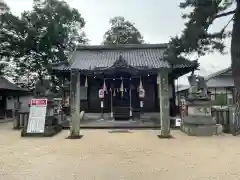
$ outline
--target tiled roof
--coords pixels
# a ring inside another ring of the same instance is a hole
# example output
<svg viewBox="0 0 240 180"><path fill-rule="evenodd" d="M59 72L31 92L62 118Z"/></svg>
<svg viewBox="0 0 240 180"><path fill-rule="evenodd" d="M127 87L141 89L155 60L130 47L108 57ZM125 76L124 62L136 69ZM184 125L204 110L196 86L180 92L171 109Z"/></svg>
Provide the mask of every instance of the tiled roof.
<svg viewBox="0 0 240 180"><path fill-rule="evenodd" d="M209 80L213 78L221 75L226 75L224 74L229 75L230 75L231 71L231 69L233 68L229 67L227 68L226 68L211 74L205 77L205 80Z"/></svg>
<svg viewBox="0 0 240 180"><path fill-rule="evenodd" d="M70 67L63 63L58 65L53 66L52 69L61 71L63 70L76 69L85 70L104 69L112 66L119 58L121 56L123 60L127 62L127 64L133 67L138 68L156 69L163 68L170 68L171 64L163 58L164 52L167 48L167 44L143 44L141 45L127 45L105 46L82 46L77 49L70 58L69 61ZM177 63L175 68L179 68L190 67L194 64L189 61L183 64Z"/></svg>
<svg viewBox="0 0 240 180"><path fill-rule="evenodd" d="M213 87L211 88L220 87L233 87L235 86L234 83L232 76L227 76L229 77L218 77L210 79L207 81L207 87Z"/></svg>
<svg viewBox="0 0 240 180"><path fill-rule="evenodd" d="M210 76L205 77L205 78L207 82L207 86L210 87L214 87L212 88L219 87L234 87L234 83L233 78L231 74L231 67L230 67L223 69L214 73L209 75Z"/></svg>
<svg viewBox="0 0 240 180"><path fill-rule="evenodd" d="M72 60L71 68L74 68L84 70L88 70L96 68L105 68L110 67L118 60L120 55L121 55L123 59L127 61L127 62L130 66L142 68L142 67L151 68L168 68L170 67L168 62L163 60L163 49L131 49L123 51L119 50L92 50L78 51L73 55Z"/></svg>
<svg viewBox="0 0 240 180"><path fill-rule="evenodd" d="M1 77L0 75L0 91L2 89L7 90L22 91L27 91L29 90L25 89L19 87L15 84L14 84L9 81L4 77Z"/></svg>

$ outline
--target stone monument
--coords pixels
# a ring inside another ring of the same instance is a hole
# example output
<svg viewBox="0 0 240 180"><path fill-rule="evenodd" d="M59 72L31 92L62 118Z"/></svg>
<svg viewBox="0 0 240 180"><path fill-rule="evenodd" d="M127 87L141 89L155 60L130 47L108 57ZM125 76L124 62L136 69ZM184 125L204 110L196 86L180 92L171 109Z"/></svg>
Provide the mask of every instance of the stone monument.
<svg viewBox="0 0 240 180"><path fill-rule="evenodd" d="M30 125L29 123L30 119L30 117L29 116L28 123L26 123L22 130L21 136L45 136L47 137L52 136L56 134L62 130L61 126L59 122L59 114L55 111L54 110L56 106L58 106L54 101L54 95L51 91L51 84L49 80L40 80L36 82L36 83L34 95L34 99L35 101L40 100L47 100L46 107L46 112L45 116L42 116L46 118L37 121L43 121L39 123L44 123L44 128L43 132L39 133L40 132L29 132L28 129ZM39 110L34 110L36 111L35 113Z"/></svg>
<svg viewBox="0 0 240 180"><path fill-rule="evenodd" d="M188 116L186 116L182 119L181 130L188 135L193 136L210 136L214 135L218 132L217 129L216 120L212 118L211 113L211 108L214 103L210 98L210 97L207 92L207 88L206 83L203 77L199 76L196 76L193 72L189 78L188 78L190 86L189 91L189 95L186 100L186 104L188 108Z"/></svg>

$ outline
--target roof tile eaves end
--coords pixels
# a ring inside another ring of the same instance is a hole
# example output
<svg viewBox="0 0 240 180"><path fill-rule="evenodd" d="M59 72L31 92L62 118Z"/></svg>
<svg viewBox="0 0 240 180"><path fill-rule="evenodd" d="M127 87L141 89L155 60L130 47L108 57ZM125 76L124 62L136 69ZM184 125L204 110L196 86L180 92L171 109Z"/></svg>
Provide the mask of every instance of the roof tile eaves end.
<svg viewBox="0 0 240 180"><path fill-rule="evenodd" d="M166 49L168 47L168 43L162 43L160 44L129 44L113 45L83 45L79 46L76 50L78 51L91 50L111 50L132 49Z"/></svg>

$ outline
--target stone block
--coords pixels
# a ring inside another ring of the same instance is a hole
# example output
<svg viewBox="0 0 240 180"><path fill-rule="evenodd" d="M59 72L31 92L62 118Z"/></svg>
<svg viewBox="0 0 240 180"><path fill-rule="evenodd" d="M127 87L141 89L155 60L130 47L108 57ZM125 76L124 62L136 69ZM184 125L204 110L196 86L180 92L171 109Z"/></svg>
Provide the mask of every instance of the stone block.
<svg viewBox="0 0 240 180"><path fill-rule="evenodd" d="M202 106L198 105L200 106L189 106L188 109L188 114L191 115L206 116L211 116L211 106Z"/></svg>
<svg viewBox="0 0 240 180"><path fill-rule="evenodd" d="M184 117L184 121L183 119L184 124L199 125L216 125L216 120L214 119L210 116L188 116Z"/></svg>
<svg viewBox="0 0 240 180"><path fill-rule="evenodd" d="M183 123L181 127L181 130L185 133L190 136L211 136L216 134L217 129L216 125L216 121L210 116L188 116L184 118Z"/></svg>
<svg viewBox="0 0 240 180"><path fill-rule="evenodd" d="M191 125L187 124L187 125L183 123L182 127L181 128L182 132L183 132L190 136L211 136L216 134L216 125Z"/></svg>

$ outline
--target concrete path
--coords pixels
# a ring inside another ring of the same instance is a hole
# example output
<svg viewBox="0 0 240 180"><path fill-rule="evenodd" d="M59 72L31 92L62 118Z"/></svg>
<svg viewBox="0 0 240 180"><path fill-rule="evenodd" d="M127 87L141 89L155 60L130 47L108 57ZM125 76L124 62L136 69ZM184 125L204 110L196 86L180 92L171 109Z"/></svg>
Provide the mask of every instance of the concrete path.
<svg viewBox="0 0 240 180"><path fill-rule="evenodd" d="M174 139L160 139L157 137L158 131L150 130L136 130L131 133L109 133L109 130L82 130L84 137L80 140L74 140L64 139L68 136L68 131L64 131L52 138L20 138L20 131L13 131L11 124L0 124L0 180L162 180L237 180L240 176L240 137L234 137L230 135L196 138L198 137L189 137L176 130L173 133Z"/></svg>

